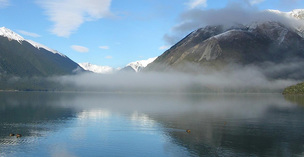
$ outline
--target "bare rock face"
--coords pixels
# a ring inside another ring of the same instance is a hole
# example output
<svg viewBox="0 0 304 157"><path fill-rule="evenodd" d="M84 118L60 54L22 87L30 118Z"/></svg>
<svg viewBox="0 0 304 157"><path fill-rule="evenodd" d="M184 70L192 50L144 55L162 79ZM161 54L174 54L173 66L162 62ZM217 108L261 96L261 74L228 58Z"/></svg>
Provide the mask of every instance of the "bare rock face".
<svg viewBox="0 0 304 157"><path fill-rule="evenodd" d="M204 41L210 38L223 32L223 28L220 26L209 26L207 27L196 30L187 36L182 40L168 50L154 61L155 63L159 63L169 65L174 65L178 64L183 61L186 60L192 61L193 59L188 56L192 54L196 54L196 56L198 51L199 51L201 44L206 42ZM202 56L200 53L198 54Z"/></svg>

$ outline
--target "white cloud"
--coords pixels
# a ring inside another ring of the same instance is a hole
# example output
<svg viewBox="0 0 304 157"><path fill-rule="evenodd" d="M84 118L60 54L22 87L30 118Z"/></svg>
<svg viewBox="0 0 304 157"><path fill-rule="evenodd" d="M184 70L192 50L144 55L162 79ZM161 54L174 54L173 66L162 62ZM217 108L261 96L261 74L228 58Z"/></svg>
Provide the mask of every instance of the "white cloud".
<svg viewBox="0 0 304 157"><path fill-rule="evenodd" d="M23 35L37 38L38 37L42 37L40 35L35 33L29 32L23 30L19 30L17 31Z"/></svg>
<svg viewBox="0 0 304 157"><path fill-rule="evenodd" d="M170 46L169 45L165 45L160 47L159 46L159 50L166 50L170 48Z"/></svg>
<svg viewBox="0 0 304 157"><path fill-rule="evenodd" d="M253 5L261 3L265 1L266 0L250 0L250 4Z"/></svg>
<svg viewBox="0 0 304 157"><path fill-rule="evenodd" d="M108 59L112 59L114 57L110 56L107 56L104 58Z"/></svg>
<svg viewBox="0 0 304 157"><path fill-rule="evenodd" d="M9 4L9 0L0 0L0 8L3 8L8 6Z"/></svg>
<svg viewBox="0 0 304 157"><path fill-rule="evenodd" d="M71 48L76 51L78 52L85 53L89 52L89 49L85 47L77 45L72 45Z"/></svg>
<svg viewBox="0 0 304 157"><path fill-rule="evenodd" d="M107 50L111 48L108 46L99 46L100 50L101 49Z"/></svg>
<svg viewBox="0 0 304 157"><path fill-rule="evenodd" d="M87 21L97 20L110 15L110 10L111 0L50 0L38 1L36 2L41 5L45 10L46 14L49 18L50 21L54 22L54 26L50 31L58 36L65 37L71 36L69 35L76 31L80 26L82 24Z"/></svg>
<svg viewBox="0 0 304 157"><path fill-rule="evenodd" d="M206 7L207 7L207 0L189 0L191 1L186 4L191 8L189 9L193 9L201 6Z"/></svg>

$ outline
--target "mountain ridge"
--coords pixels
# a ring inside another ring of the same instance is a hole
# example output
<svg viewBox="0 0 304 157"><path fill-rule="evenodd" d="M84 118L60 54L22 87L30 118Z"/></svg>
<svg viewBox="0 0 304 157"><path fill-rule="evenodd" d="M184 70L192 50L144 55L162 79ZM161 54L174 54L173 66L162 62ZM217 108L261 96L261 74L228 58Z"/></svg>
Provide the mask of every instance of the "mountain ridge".
<svg viewBox="0 0 304 157"><path fill-rule="evenodd" d="M154 61L157 57L153 57L146 60L141 60L132 62L128 64L123 68L115 68L108 66L104 66L96 65L89 63L79 63L79 64L83 69L96 73L106 74L115 72L124 71L140 72L143 69L149 64Z"/></svg>
<svg viewBox="0 0 304 157"><path fill-rule="evenodd" d="M211 26L200 28L192 32L157 58L156 60L147 66L146 71L163 71L175 69L177 70L188 71L185 67L190 64L197 65L201 68L217 70L222 69L231 64L237 64L243 66L255 65L260 67L268 78L279 78L300 79L304 79L304 73L298 72L301 68L300 63L304 63L300 60L304 60L304 39L296 29L287 24L273 20L274 21L258 21L245 25L239 24L229 27L223 25ZM269 65L284 64L290 62L296 62L300 64L288 71L280 71L276 74L267 71Z"/></svg>
<svg viewBox="0 0 304 157"><path fill-rule="evenodd" d="M31 40L27 40L25 39L20 35L5 27L0 27L0 36L6 37L10 40L15 40L19 42L21 44L25 41L29 43L38 49L42 48L47 50L55 54L58 54L64 57L66 57L66 56L62 54L57 51L47 47L47 46L44 45Z"/></svg>
<svg viewBox="0 0 304 157"><path fill-rule="evenodd" d="M66 56L56 51L36 42L24 39L23 37L7 28L1 26L0 31L0 74L3 76L15 76L23 78L23 77L46 76L62 75L73 74L77 71L83 71L83 69L76 63Z"/></svg>

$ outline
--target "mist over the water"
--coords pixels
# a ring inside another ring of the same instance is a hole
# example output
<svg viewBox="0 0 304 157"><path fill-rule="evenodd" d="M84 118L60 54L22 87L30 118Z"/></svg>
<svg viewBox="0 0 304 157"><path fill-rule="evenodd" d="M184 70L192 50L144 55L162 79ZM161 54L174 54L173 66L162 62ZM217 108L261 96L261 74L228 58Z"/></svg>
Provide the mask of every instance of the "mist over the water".
<svg viewBox="0 0 304 157"><path fill-rule="evenodd" d="M293 63L282 65L269 64L265 69L265 67L251 65L245 66L235 65L229 65L219 70L215 70L205 69L199 66L193 65L191 64L187 65L183 72L179 72L175 70L171 70L160 72L142 72L138 73L130 72L119 72L111 74L102 74L86 73L70 76L64 76L52 78L53 81L58 82L64 85L71 85L77 87L77 89L87 91L116 92L171 92L175 93L182 92L255 92L282 92L282 90L288 86L295 84L302 80L294 80L287 77L286 79L278 78L271 78L267 75L275 75L288 73L290 69L289 67L301 66L302 64ZM191 72L184 72L186 68Z"/></svg>
<svg viewBox="0 0 304 157"><path fill-rule="evenodd" d="M105 74L83 73L76 75L55 77L50 80L58 82L64 85L70 85L84 91L119 92L172 92L176 93L183 92L250 92L258 93L271 92L281 93L284 88L298 83L304 81L304 73L301 72L304 65L304 61L291 55L279 63L267 62L267 61L255 64L244 65L240 65L232 63L215 70L189 63L180 66L178 70L167 66L164 67L162 72L148 71L138 73L130 72L119 72L111 74ZM241 1L228 3L225 7L217 10L211 9L208 10L196 9L187 10L180 15L178 21L180 23L171 28L171 32L164 35L164 39L172 45L179 41L182 37L196 29L211 25L223 25L226 29L236 25L250 25L256 23L270 21L276 21L285 25L292 30L303 26L304 21L291 18L283 13L275 13L274 11L260 10L254 6L250 5L250 1ZM286 2L282 0L282 4Z"/></svg>

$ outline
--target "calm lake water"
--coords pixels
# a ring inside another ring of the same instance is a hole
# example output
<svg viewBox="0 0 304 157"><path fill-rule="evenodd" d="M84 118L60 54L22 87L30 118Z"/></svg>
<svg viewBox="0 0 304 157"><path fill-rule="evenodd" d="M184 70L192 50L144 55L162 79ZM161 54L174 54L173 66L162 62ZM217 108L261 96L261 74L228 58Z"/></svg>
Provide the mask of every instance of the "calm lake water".
<svg viewBox="0 0 304 157"><path fill-rule="evenodd" d="M37 156L56 157L119 156L136 156L140 157L147 156L170 156L174 157L183 156L229 156L233 157L240 156L304 156L304 98L300 96L296 97L285 97L279 94L116 94L94 93L49 93L29 92L5 93L1 92L0 97L0 157L8 156L27 157ZM22 138L10 137L9 133L22 134ZM191 129L191 133L186 133L187 129Z"/></svg>

